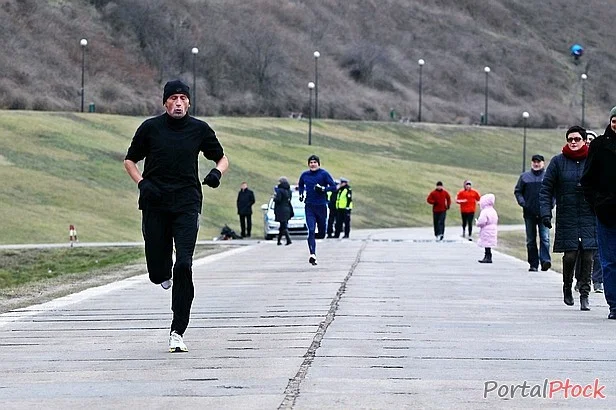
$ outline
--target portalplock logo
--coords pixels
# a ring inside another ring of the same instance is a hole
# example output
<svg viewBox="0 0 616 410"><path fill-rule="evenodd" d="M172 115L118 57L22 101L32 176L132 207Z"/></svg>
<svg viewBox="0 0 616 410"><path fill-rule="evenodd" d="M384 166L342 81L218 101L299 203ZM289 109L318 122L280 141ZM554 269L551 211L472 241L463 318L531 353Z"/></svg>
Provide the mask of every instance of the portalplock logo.
<svg viewBox="0 0 616 410"><path fill-rule="evenodd" d="M594 379L594 383L584 385L573 383L568 378L563 381L545 379L543 384L536 384L532 385L525 381L521 384L501 384L493 380L484 382L484 389L483 396L485 400L489 397L508 398L512 399L517 398L544 398L549 399L562 398L567 399L574 398L597 399L605 399L606 395L603 391L605 386L601 385L598 378Z"/></svg>

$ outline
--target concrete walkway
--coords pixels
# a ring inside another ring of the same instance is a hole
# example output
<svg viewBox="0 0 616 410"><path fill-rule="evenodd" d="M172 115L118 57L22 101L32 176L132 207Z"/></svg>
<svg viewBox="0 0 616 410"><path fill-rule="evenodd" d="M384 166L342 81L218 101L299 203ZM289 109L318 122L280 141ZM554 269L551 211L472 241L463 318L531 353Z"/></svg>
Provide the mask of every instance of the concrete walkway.
<svg viewBox="0 0 616 410"><path fill-rule="evenodd" d="M196 261L194 269L196 293L190 325L184 337L189 353L167 353L168 327L170 323L170 292L149 283L145 275L97 288L40 305L0 315L0 409L120 409L276 409L529 408L616 408L616 321L606 320L608 309L602 294L591 294L591 312L562 304L561 277L557 272L527 272L527 263L495 252L493 265L478 264L484 251L475 244L452 236L436 244L430 228L353 231L351 240L323 240L317 244L318 266L309 265L305 240L296 240L292 246L276 246L275 242L261 242ZM567 379L575 386L567 393L603 395L606 399L564 398L564 389L557 389ZM551 398L522 396L543 395L544 386L557 390Z"/></svg>

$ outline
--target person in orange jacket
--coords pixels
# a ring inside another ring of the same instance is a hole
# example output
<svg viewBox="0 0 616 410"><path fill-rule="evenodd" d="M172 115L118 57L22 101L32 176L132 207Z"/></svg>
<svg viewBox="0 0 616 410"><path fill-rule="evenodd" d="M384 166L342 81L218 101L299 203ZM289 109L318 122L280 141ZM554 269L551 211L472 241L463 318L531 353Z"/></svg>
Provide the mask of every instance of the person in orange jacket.
<svg viewBox="0 0 616 410"><path fill-rule="evenodd" d="M462 224L462 237L466 239L466 226L468 226L468 239L472 241L472 230L477 203L481 197L478 191L474 190L472 187L472 182L469 180L464 180L463 189L458 192L456 198L456 202L460 205Z"/></svg>
<svg viewBox="0 0 616 410"><path fill-rule="evenodd" d="M443 183L439 180L436 184L436 189L431 192L427 198L427 202L433 206L433 220L435 237L437 241L442 241L444 237L446 213L451 204L451 198L448 192L443 187Z"/></svg>

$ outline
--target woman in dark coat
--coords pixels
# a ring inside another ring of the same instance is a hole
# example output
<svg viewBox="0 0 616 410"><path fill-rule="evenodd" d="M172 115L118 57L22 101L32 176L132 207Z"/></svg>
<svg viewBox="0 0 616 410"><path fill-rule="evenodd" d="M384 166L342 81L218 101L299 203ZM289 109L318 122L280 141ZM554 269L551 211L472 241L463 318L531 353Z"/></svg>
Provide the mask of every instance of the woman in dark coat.
<svg viewBox="0 0 616 410"><path fill-rule="evenodd" d="M280 223L277 245L281 245L282 236L284 235L286 239L286 245L290 245L292 242L288 230L288 221L292 216L293 209L291 203L291 195L290 186L286 177L280 177L278 186L275 189L274 205L275 221Z"/></svg>
<svg viewBox="0 0 616 410"><path fill-rule="evenodd" d="M597 248L595 222L595 217L589 205L585 200L580 182L589 149L585 143L586 137L586 131L581 127L575 126L568 129L566 133L567 142L561 153L552 159L546 171L540 192L540 212L543 225L551 229L552 201L556 199L556 222L554 248L555 253L564 252L563 261L563 285L564 303L570 306L574 304L572 293L572 287L576 258L581 257L579 284L581 310L590 310L588 300L593 253Z"/></svg>

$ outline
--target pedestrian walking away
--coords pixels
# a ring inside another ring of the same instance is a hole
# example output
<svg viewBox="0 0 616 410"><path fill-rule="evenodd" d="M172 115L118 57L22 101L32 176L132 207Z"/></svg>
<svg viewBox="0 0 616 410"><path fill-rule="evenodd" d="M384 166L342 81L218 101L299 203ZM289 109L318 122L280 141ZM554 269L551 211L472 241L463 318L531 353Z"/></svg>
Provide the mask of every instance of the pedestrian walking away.
<svg viewBox="0 0 616 410"><path fill-rule="evenodd" d="M448 192L443 187L443 182L438 181L434 190L430 192L427 198L427 203L432 205L433 209L433 218L434 232L436 241L442 241L444 238L446 214L447 210L450 208L451 202L451 198Z"/></svg>
<svg viewBox="0 0 616 410"><path fill-rule="evenodd" d="M497 247L497 235L498 231L497 227L498 221L498 214L494 208L495 200L495 195L490 193L482 196L479 201L481 211L476 223L480 230L479 237L477 245L484 248L484 257L482 260L478 260L479 263L492 263L492 248Z"/></svg>
<svg viewBox="0 0 616 410"><path fill-rule="evenodd" d="M349 238L350 234L351 214L353 207L352 194L352 190L349 184L349 179L342 177L340 179L340 183L337 187L336 196L336 218L335 237L339 238L344 224L344 234L343 238Z"/></svg>
<svg viewBox="0 0 616 410"><path fill-rule="evenodd" d="M248 185L245 181L241 183L236 202L238 216L239 214L241 232L240 235L242 238L247 237L251 237L252 221L252 207L255 202L255 197L253 191L248 188Z"/></svg>
<svg viewBox="0 0 616 410"><path fill-rule="evenodd" d="M288 220L294 216L293 207L291 203L292 194L290 190L290 185L287 178L283 176L279 180L279 185L275 188L274 205L275 221L279 221L279 232L277 240L277 245L281 245L282 236L284 236L286 240L286 245L290 245L292 242L288 230Z"/></svg>
<svg viewBox="0 0 616 410"><path fill-rule="evenodd" d="M298 183L298 189L300 196L300 201L304 201L305 207L306 222L308 229L308 237L307 241L310 255L309 262L313 265L317 265L316 246L316 239L321 239L325 237L326 231L327 207L327 193L336 189L335 183L331 175L324 169L320 168L320 161L319 157L315 155L311 155L308 159L308 169L301 174Z"/></svg>
<svg viewBox="0 0 616 410"><path fill-rule="evenodd" d="M514 189L514 195L518 204L523 210L523 217L525 224L526 238L527 258L529 265L529 271L537 271L540 265L542 271L546 271L551 268L550 243L549 229L543 225L540 214L539 195L542 183L545 173L545 160L543 156L539 154L534 154L531 159L531 169L521 174ZM537 242L537 234L539 237L539 248Z"/></svg>
<svg viewBox="0 0 616 410"><path fill-rule="evenodd" d="M462 237L467 239L466 232L466 228L468 225L468 239L472 241L472 231L477 203L480 199L480 193L472 188L472 181L466 179L463 184L463 189L458 192L456 196L456 201L460 206L462 225Z"/></svg>
<svg viewBox="0 0 616 410"><path fill-rule="evenodd" d="M603 288L605 298L609 307L608 319L616 319L616 107L612 107L609 116L609 123L605 130L604 134L598 137L590 144L588 156L581 181L585 199L592 208L596 216L596 229L600 263L602 272Z"/></svg>
<svg viewBox="0 0 616 410"><path fill-rule="evenodd" d="M585 200L580 182L588 154L588 147L585 143L586 137L586 130L579 126L572 126L566 132L566 143L562 149L562 153L552 158L545 174L540 191L540 212L543 225L551 229L552 209L554 199L556 204L556 224L553 252L558 253L563 253L563 300L566 305L570 306L574 305L572 289L576 259L580 258L579 288L580 296L580 309L584 311L590 310L588 296L590 291L591 273L593 253L597 248L595 228L596 223L593 211L590 206Z"/></svg>
<svg viewBox="0 0 616 410"><path fill-rule="evenodd" d="M145 120L136 131L124 160L125 169L139 189L139 208L142 212L142 233L144 238L146 263L150 281L167 289L171 288L171 306L173 317L170 328L169 349L172 353L188 351L182 338L188 326L194 293L192 274L193 255L197 238L203 196L201 184L217 189L224 173L230 165L215 133L208 124L189 115L190 99L190 88L178 79L166 83L163 93L164 114ZM215 165L200 184L198 172L198 157L200 152ZM136 165L144 159L143 172ZM175 264L172 257L174 245L176 251Z"/></svg>

